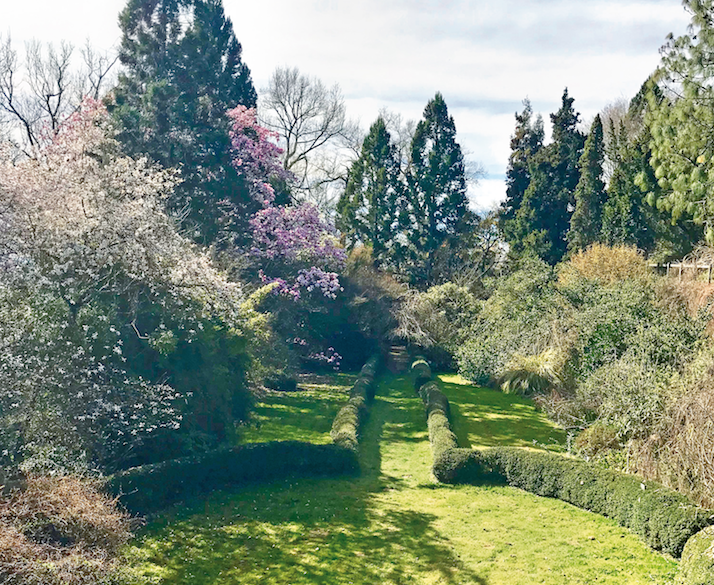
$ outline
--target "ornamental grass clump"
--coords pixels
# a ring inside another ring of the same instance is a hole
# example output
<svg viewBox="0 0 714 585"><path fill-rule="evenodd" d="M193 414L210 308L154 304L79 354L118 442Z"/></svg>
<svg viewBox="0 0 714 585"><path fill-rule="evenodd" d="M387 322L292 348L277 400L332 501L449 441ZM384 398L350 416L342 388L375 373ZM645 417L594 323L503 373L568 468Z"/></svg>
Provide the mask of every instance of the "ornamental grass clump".
<svg viewBox="0 0 714 585"><path fill-rule="evenodd" d="M499 384L504 393L528 396L557 388L563 384L566 358L563 352L550 348L539 354L527 356L514 355L506 366L505 371L499 378Z"/></svg>

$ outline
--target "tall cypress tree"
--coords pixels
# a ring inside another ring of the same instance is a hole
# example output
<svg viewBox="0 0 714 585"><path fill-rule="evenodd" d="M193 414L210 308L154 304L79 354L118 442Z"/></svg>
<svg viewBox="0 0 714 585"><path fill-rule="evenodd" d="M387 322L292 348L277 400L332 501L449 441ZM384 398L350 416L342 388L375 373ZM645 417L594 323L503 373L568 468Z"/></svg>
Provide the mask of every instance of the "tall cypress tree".
<svg viewBox="0 0 714 585"><path fill-rule="evenodd" d="M408 222L405 228L410 247L409 275L415 284L426 285L431 284L436 251L442 244L452 242L471 228L473 214L468 210L463 154L457 141L454 120L450 115L442 95L438 92L425 108L423 119L418 124L410 147L410 163L407 175Z"/></svg>
<svg viewBox="0 0 714 585"><path fill-rule="evenodd" d="M570 221L570 228L568 234L568 249L573 250L582 250L599 239L602 226L602 211L606 197L603 179L604 145L604 137L601 119L598 114L593 122L584 147L583 153L579 160L580 178L574 193L575 208Z"/></svg>
<svg viewBox="0 0 714 585"><path fill-rule="evenodd" d="M574 193L580 177L578 164L586 137L576 128L580 117L573 107L573 100L566 89L563 94L561 108L551 118L553 129L553 141L538 151L529 164L530 182L524 194L521 206L515 213L509 243L514 254L533 254L554 265L563 258L567 248L566 236L570 225L570 217L575 207Z"/></svg>
<svg viewBox="0 0 714 585"><path fill-rule="evenodd" d="M120 127L119 138L130 155L146 155L163 166L180 168L184 180L170 204L174 209L184 211L204 241L210 242L219 237L221 221L220 200L229 201L235 207L249 209L251 204L246 187L230 163L229 121L225 111L240 105L255 107L257 98L248 67L241 61L241 46L234 34L231 21L225 17L221 0L129 0L119 19L122 32L120 59L124 67L115 92L115 101L110 108Z"/></svg>
<svg viewBox="0 0 714 585"><path fill-rule="evenodd" d="M543 122L540 115L534 120L530 101L525 99L523 113L515 113L516 123L516 128L510 144L511 150L506 176L506 200L501 204L498 214L498 222L506 241L512 241L513 222L522 204L524 195L530 183L531 178L529 168L533 158L543 146L544 135Z"/></svg>
<svg viewBox="0 0 714 585"><path fill-rule="evenodd" d="M357 242L371 245L375 265L388 265L397 261L400 245L395 237L397 233L398 215L404 191L397 153L383 119L379 117L373 125L363 143L360 156L351 166L345 191L338 202L337 209L337 226L353 244Z"/></svg>

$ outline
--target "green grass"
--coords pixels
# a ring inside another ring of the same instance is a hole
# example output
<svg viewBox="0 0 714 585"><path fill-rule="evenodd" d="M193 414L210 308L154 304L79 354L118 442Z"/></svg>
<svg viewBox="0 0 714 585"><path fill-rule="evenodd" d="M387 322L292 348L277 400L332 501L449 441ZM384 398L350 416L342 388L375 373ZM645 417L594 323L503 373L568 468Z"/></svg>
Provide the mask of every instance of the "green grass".
<svg viewBox="0 0 714 585"><path fill-rule="evenodd" d="M305 375L300 378L297 392L282 392L272 391L266 392L257 400L250 422L239 428L239 443L247 443L286 440L304 441L319 444L331 443L330 432L333 420L342 405L347 401L351 387L356 379L356 375L344 374L336 374L328 376Z"/></svg>
<svg viewBox="0 0 714 585"><path fill-rule="evenodd" d="M476 387L460 376L452 375L440 375L443 391L450 402L452 418L452 428L462 447L514 446L544 448L562 452L566 442L566 434L542 413L536 410L530 400L511 394L507 394L492 389Z"/></svg>
<svg viewBox="0 0 714 585"><path fill-rule="evenodd" d="M176 508L148 526L128 553L145 576L165 584L207 585L252 584L271 585L428 584L513 585L581 583L630 584L666 583L673 575L677 563L651 551L635 537L613 522L555 500L544 499L507 487L446 486L434 484L430 475L431 456L421 401L404 378L382 381L365 432L361 451L362 475L356 478L288 481L249 486L232 493L219 493ZM454 382L458 388L446 388L467 397L469 387ZM498 444L509 444L505 428ZM516 434L510 444L521 440Z"/></svg>

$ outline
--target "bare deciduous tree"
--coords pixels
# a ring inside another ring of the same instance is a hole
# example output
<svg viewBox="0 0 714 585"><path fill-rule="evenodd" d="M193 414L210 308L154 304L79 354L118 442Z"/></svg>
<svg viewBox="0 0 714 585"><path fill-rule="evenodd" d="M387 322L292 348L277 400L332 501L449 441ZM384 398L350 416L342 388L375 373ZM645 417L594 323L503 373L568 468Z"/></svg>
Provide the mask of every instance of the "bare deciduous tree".
<svg viewBox="0 0 714 585"><path fill-rule="evenodd" d="M85 95L98 100L106 86L110 73L117 59L107 54L98 53L88 42L82 51L84 66L78 69L74 65L74 46L63 41L57 49L50 43L44 46L39 42L34 40L26 44L24 62L20 61L17 51L13 48L10 36L0 38L0 111L2 115L3 134L26 156L33 156L32 152L47 139L56 133L64 120L76 111Z"/></svg>
<svg viewBox="0 0 714 585"><path fill-rule="evenodd" d="M331 205L332 196L330 187L344 183L349 163L354 157L354 153L361 142L357 125L347 120L344 99L337 83L329 89L318 79L301 74L297 68L277 68L273 74L261 100L262 123L279 135L284 149L283 166L297 177L299 196L311 199L322 207Z"/></svg>

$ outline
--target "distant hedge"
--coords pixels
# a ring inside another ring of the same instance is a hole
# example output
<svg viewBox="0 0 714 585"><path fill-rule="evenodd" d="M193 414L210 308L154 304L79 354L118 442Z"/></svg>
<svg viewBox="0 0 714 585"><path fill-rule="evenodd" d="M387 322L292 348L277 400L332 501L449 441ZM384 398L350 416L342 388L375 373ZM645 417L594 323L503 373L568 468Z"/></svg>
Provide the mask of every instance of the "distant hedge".
<svg viewBox="0 0 714 585"><path fill-rule="evenodd" d="M340 410L334 419L331 431L331 437L335 445L345 448L357 454L359 447L359 431L369 412L368 406L373 401L375 393L375 380L380 364L380 355L375 355L370 358L362 368L360 373L351 390L349 400Z"/></svg>
<svg viewBox="0 0 714 585"><path fill-rule="evenodd" d="M712 585L714 581L714 525L704 529L690 538L684 548L675 585Z"/></svg>
<svg viewBox="0 0 714 585"><path fill-rule="evenodd" d="M119 497L121 502L130 512L142 514L158 510L187 497L249 482L276 479L292 476L330 476L352 473L358 470L358 462L354 452L338 445L322 445L293 441L275 441L214 450L201 455L176 459L126 470L108 478L105 490Z"/></svg>
<svg viewBox="0 0 714 585"><path fill-rule="evenodd" d="M581 460L573 459L557 454L512 447L502 447L476 451L465 449L453 449L443 453L434 464L434 473L438 480L447 483L479 483L498 480L538 495L557 498L579 507L612 518L638 535L652 548L679 557L688 539L714 520L713 512L694 505L684 495L656 483L642 480L636 477L600 468Z"/></svg>

